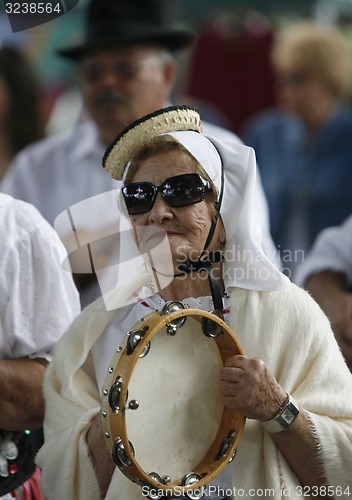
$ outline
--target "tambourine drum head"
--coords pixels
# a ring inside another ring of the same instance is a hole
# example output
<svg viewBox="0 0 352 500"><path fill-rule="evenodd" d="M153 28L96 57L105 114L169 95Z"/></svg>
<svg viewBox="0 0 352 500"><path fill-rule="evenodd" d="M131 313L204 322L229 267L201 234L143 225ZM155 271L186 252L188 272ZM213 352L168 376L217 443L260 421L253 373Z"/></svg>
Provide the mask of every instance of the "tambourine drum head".
<svg viewBox="0 0 352 500"><path fill-rule="evenodd" d="M172 305L149 314L133 325L117 348L109 366L102 392L102 426L107 445L117 466L130 480L142 486L161 488L162 494L179 485L193 489L206 485L220 473L234 457L244 426L245 418L240 412L224 406L220 390L220 372L229 357L243 352L234 334L222 319L211 313L195 309L182 308L169 311Z"/></svg>
<svg viewBox="0 0 352 500"><path fill-rule="evenodd" d="M154 337L148 354L136 362L129 384L129 400L137 400L139 405L137 410L128 409L125 416L128 439L133 443L136 459L145 472L156 471L161 477L169 476L172 481L182 477L191 470L202 460L215 437L221 421L223 405L219 388L221 361L219 351L214 340L205 336L202 331L200 322L190 316L174 336L168 335L164 326Z"/></svg>

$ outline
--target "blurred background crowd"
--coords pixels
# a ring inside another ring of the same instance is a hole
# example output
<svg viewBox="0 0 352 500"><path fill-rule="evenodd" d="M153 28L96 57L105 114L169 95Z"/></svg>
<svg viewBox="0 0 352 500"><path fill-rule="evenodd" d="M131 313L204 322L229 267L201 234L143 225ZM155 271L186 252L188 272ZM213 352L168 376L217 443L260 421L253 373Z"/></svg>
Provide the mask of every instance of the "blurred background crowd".
<svg viewBox="0 0 352 500"><path fill-rule="evenodd" d="M295 272L320 231L326 227L342 223L352 211L350 155L352 84L352 4L347 0L272 0L264 2L257 0L179 0L169 14L197 35L189 48L175 53L178 70L177 82L172 91L171 100L174 104L192 104L197 106L205 120L233 132L255 150L265 195L268 201L270 229L283 270L295 281ZM0 11L0 139L1 143L0 180L17 153L25 146L43 137L68 132L88 119L75 62L59 56L56 49L78 43L83 37L87 0L80 0L74 8L58 19L14 34L2 5ZM18 193L5 184L5 191L18 197Z"/></svg>
<svg viewBox="0 0 352 500"><path fill-rule="evenodd" d="M249 117L278 103L278 98L275 86L275 76L271 62L271 52L277 31L302 20L313 20L328 26L336 26L352 50L352 6L348 0L271 0L266 2L255 0L180 0L175 8L175 18L182 19L185 26L195 31L197 38L191 48L176 55L179 63L179 76L177 85L174 91L178 100L196 102L212 120L239 134ZM46 135L72 127L80 116L81 108L79 92L75 93L77 82L75 65L56 55L56 49L77 43L83 36L85 11L88 0L79 0L78 4L66 14L48 23L13 34L2 2L0 6L0 32L1 44L17 48L27 57L42 87L41 111Z"/></svg>
<svg viewBox="0 0 352 500"><path fill-rule="evenodd" d="M295 283L308 289L327 314L349 367L352 372L352 22L352 0L179 0L170 4L168 23L178 19L178 26L195 34L193 43L190 36L159 42L126 37L121 42L112 26L114 42L110 48L104 43L106 20L99 10L106 0L92 1L98 11L89 22L98 31L85 33L85 17L90 0L80 0L75 7L56 19L36 27L13 33L3 1L0 5L0 204L19 216L11 226L16 236L27 232L45 248L44 231L53 239L57 237L52 228L57 217L75 204L80 207L79 219L101 229L103 212L107 227L115 198L104 199L98 210L88 215L84 200L112 190L116 187L100 166L103 152L116 135L137 118L171 104L191 104L198 108L209 135L220 136L223 141L242 141L255 150L259 174L257 178L257 207L263 228L263 250ZM71 261L81 301L79 306L74 284L60 277L74 299L70 300L71 314L56 314L70 320L98 295L90 255L77 252L78 271ZM36 264L38 252L34 244L20 245L9 231L7 209L2 209L0 228L3 232L3 251L7 252L12 237L14 247L29 255L28 260ZM11 302L7 298L17 293L12 288L17 284L2 256L0 285L7 281L9 292L0 296L4 311ZM30 209L25 205L11 208L4 193L34 205L50 225L33 215L33 228L22 214ZM42 288L39 294L45 305L40 309L48 312L55 300ZM87 35L87 44L81 52L70 49L60 55L57 50L78 46ZM16 353L2 353L0 344L0 376L4 360L14 357ZM26 302L32 294L19 286L20 301ZM146 8L147 2L129 0L126 4ZM50 258L44 250L43 276L50 277L53 271L45 271L45 260ZM0 324L0 341L11 329ZM114 104L122 102L124 111L114 113ZM121 13L117 9L115 22L121 28ZM39 350L27 351L22 355L34 357ZM18 280L21 284L33 282L21 276ZM46 331L44 327L33 326L32 331ZM7 315L19 316L15 307ZM6 425L0 421L0 438ZM131 113L124 116L126 102ZM63 324L57 334L62 334L67 325ZM17 428L28 428L20 420ZM65 299L65 293L59 290L57 295ZM94 241L82 231L86 241ZM45 358L45 364L51 359L50 352ZM103 259L109 252L103 248ZM42 394L39 382L35 388Z"/></svg>

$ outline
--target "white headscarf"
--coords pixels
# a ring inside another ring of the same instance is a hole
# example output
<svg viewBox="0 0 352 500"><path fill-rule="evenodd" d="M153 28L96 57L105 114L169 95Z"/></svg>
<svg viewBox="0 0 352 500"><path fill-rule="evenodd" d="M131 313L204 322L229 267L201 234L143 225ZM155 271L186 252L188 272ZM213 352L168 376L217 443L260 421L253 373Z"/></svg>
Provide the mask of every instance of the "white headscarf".
<svg viewBox="0 0 352 500"><path fill-rule="evenodd" d="M262 240L262 233L260 223L256 211L255 197L256 191L256 161L253 149L240 144L224 143L215 138L191 131L182 131L167 133L186 148L192 156L196 158L203 167L217 188L221 193L221 174L223 166L224 182L224 189L220 212L226 232L225 260L223 266L223 275L226 288L237 287L255 290L265 290L269 291L282 289L289 285L289 279L276 268L263 252L261 244Z"/></svg>
<svg viewBox="0 0 352 500"><path fill-rule="evenodd" d="M261 291L281 290L289 285L289 279L277 269L264 253L261 246L262 234L259 218L256 212L256 163L253 149L233 142L224 143L212 137L207 137L200 133L192 131L179 131L160 135L169 135L185 147L194 158L201 164L220 193L222 188L221 177L223 167L224 187L220 213L226 232L226 244L224 249L223 276L225 289L236 287ZM110 274L113 278L111 286L101 289L107 310L122 306L116 300L114 290L119 289L135 279L145 283L142 294L131 295L125 303L131 303L160 291L173 280L173 265L167 235L156 249L141 255L134 239L132 225L124 209L125 216L120 218L120 241L118 258L115 266L110 265ZM163 262L165 274L158 272L156 276L152 271L156 261ZM122 173L124 178L131 163L127 163Z"/></svg>

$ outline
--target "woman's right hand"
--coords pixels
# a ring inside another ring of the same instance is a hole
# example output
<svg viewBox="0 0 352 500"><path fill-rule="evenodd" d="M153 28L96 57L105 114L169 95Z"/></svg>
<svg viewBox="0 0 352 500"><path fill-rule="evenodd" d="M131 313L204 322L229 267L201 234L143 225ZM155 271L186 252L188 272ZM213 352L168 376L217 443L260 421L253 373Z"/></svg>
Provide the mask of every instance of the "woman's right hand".
<svg viewBox="0 0 352 500"><path fill-rule="evenodd" d="M236 355L229 358L221 372L221 388L223 396L224 404L241 412L245 417L262 421L270 420L277 412L280 407L287 399L287 395L284 389L280 385L262 360L256 357L251 358L241 355Z"/></svg>

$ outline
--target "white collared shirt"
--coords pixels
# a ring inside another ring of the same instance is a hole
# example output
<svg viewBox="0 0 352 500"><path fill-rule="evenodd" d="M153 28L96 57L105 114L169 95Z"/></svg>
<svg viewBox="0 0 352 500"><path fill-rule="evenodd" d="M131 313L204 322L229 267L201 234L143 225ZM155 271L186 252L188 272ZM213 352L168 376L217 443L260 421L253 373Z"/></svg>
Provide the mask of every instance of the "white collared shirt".
<svg viewBox="0 0 352 500"><path fill-rule="evenodd" d="M55 232L34 207L0 192L0 359L13 359L22 357L51 359L52 351L59 339L80 311L78 294L70 273L62 269L61 262L65 253L64 247Z"/></svg>

